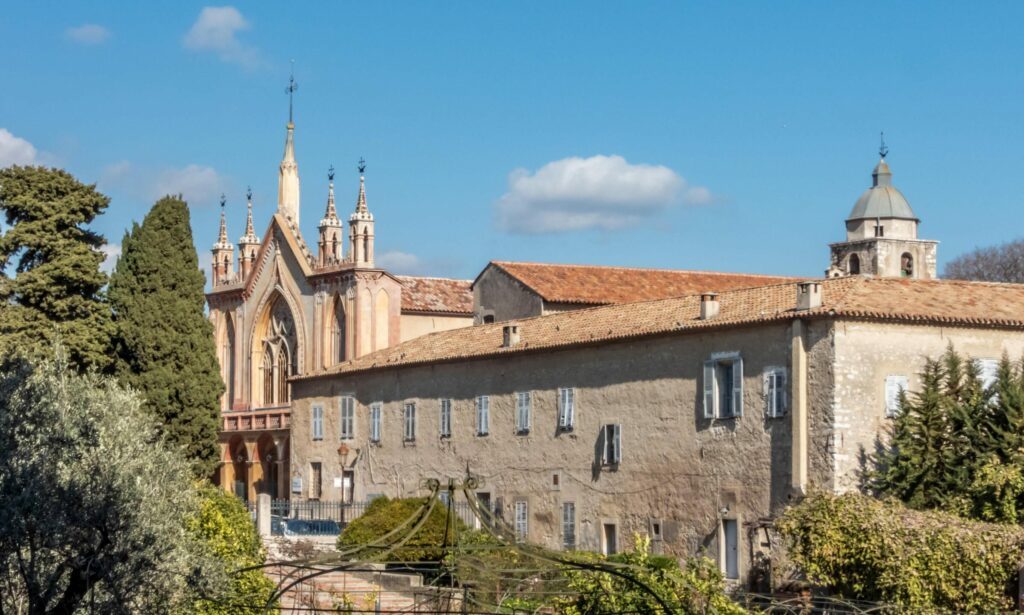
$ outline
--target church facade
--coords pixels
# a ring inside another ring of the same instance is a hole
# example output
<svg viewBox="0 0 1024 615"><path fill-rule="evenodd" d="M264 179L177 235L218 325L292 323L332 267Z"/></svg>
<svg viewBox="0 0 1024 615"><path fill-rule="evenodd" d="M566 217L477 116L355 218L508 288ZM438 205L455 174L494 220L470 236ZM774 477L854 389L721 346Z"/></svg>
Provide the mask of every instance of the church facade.
<svg viewBox="0 0 1024 615"><path fill-rule="evenodd" d="M335 202L333 169L329 174L323 217L319 223L315 250L308 247L299 230L300 186L295 150L295 124L288 122L284 153L279 169L278 208L262 236L255 235L251 191L248 196L246 227L236 250L228 238L226 216L222 208L219 237L212 250L212 289L207 298L226 390L222 400L220 443L222 464L213 479L246 500L261 492L287 498L290 475L290 438L292 394L289 378L315 372L387 348L422 334L472 325L472 301L469 281L393 275L375 265L375 220L367 202L364 167L361 163L358 196L345 224L341 221Z"/></svg>

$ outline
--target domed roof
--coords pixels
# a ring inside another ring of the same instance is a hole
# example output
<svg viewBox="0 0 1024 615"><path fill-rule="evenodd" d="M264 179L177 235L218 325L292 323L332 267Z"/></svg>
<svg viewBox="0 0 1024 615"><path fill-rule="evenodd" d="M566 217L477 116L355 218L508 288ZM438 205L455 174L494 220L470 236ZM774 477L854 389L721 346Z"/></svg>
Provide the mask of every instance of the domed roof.
<svg viewBox="0 0 1024 615"><path fill-rule="evenodd" d="M866 190L856 202L847 220L887 218L918 220L906 199L898 189L891 185L891 172L888 165L883 158L875 168L872 175L873 179L873 186Z"/></svg>

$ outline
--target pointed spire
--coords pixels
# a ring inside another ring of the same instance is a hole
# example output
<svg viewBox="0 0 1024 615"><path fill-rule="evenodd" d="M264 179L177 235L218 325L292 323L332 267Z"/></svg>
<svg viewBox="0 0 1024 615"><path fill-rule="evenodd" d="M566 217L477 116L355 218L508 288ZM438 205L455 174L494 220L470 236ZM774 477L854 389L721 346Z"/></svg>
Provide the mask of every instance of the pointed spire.
<svg viewBox="0 0 1024 615"><path fill-rule="evenodd" d="M367 216L372 220L372 214L370 214L367 206L365 188L365 176L366 164L364 159L360 158L358 165L358 169L360 176L360 187L355 212L350 219L355 219Z"/></svg>
<svg viewBox="0 0 1024 615"><path fill-rule="evenodd" d="M220 198L220 208L221 206L219 233L218 240L213 247L214 250L233 250L234 247L228 240L226 224L226 216L225 212L226 198L223 193Z"/></svg>
<svg viewBox="0 0 1024 615"><path fill-rule="evenodd" d="M277 211L288 219L298 228L299 222L300 185L295 154L294 137L294 129L292 95L297 88L293 75L286 90L289 95L289 121L287 125L285 149L279 168L279 186Z"/></svg>
<svg viewBox="0 0 1024 615"><path fill-rule="evenodd" d="M247 217L245 233L239 240L239 246L259 244L259 239L254 233L253 213L252 192L251 187L248 187L246 195L247 199Z"/></svg>
<svg viewBox="0 0 1024 615"><path fill-rule="evenodd" d="M329 188L327 206L325 214L325 220L337 221L337 217L335 204L334 185L333 181L335 173L333 165L331 165L328 170ZM320 225L324 225L322 221Z"/></svg>

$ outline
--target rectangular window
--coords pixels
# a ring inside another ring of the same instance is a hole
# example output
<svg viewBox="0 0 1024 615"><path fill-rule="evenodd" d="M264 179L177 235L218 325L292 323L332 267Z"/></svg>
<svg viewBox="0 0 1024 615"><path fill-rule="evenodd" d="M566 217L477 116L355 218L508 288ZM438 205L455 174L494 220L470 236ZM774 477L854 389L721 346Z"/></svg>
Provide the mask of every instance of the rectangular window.
<svg viewBox="0 0 1024 615"><path fill-rule="evenodd" d="M887 417L896 417L899 411L899 399L901 391L906 391L908 387L908 377L901 375L888 375L885 381L885 413Z"/></svg>
<svg viewBox="0 0 1024 615"><path fill-rule="evenodd" d="M528 503L524 500L517 500L515 503L515 522L516 540L519 542L525 542L528 535Z"/></svg>
<svg viewBox="0 0 1024 615"><path fill-rule="evenodd" d="M451 399L441 399L439 413L440 411L440 437L445 438L451 437Z"/></svg>
<svg viewBox="0 0 1024 615"><path fill-rule="evenodd" d="M617 424L608 424L603 426L602 431L602 465L618 465L621 461L621 425Z"/></svg>
<svg viewBox="0 0 1024 615"><path fill-rule="evenodd" d="M575 534L576 524L576 517L575 504L571 502L564 502L562 508L562 518L563 548L567 550L573 550L576 546L576 538Z"/></svg>
<svg viewBox="0 0 1024 615"><path fill-rule="evenodd" d="M320 462L312 462L311 465L310 492L310 499L319 500L322 495L322 466Z"/></svg>
<svg viewBox="0 0 1024 615"><path fill-rule="evenodd" d="M612 523L603 524L603 554L608 555L614 555L617 551L617 526Z"/></svg>
<svg viewBox="0 0 1024 615"><path fill-rule="evenodd" d="M567 431L574 429L574 422L575 388L559 388L558 413L558 426L560 430Z"/></svg>
<svg viewBox="0 0 1024 615"><path fill-rule="evenodd" d="M477 409L477 434L481 436L489 435L489 396L478 396L476 401Z"/></svg>
<svg viewBox="0 0 1024 615"><path fill-rule="evenodd" d="M736 519L722 519L723 546L722 551L722 571L727 579L739 579L738 554L738 524Z"/></svg>
<svg viewBox="0 0 1024 615"><path fill-rule="evenodd" d="M415 441L416 431L416 407L415 403L407 403L404 407L404 440L408 442Z"/></svg>
<svg viewBox="0 0 1024 615"><path fill-rule="evenodd" d="M718 357L714 357L704 362L703 369L703 414L705 419L726 418L734 418L742 415L743 388L743 364L742 359L736 352Z"/></svg>
<svg viewBox="0 0 1024 615"><path fill-rule="evenodd" d="M312 406L312 440L317 441L323 439L323 406Z"/></svg>
<svg viewBox="0 0 1024 615"><path fill-rule="evenodd" d="M346 440L354 438L354 398L350 396L343 396L340 401L340 435L341 439Z"/></svg>
<svg viewBox="0 0 1024 615"><path fill-rule="evenodd" d="M375 443L379 443L381 440L381 428L382 406L380 402L375 402L370 405L370 442Z"/></svg>
<svg viewBox="0 0 1024 615"><path fill-rule="evenodd" d="M987 389L993 386L998 380L999 359L978 359L979 378L983 387Z"/></svg>
<svg viewBox="0 0 1024 615"><path fill-rule="evenodd" d="M516 395L516 432L520 434L525 434L529 432L531 425L531 409L532 401L530 392L518 392Z"/></svg>
<svg viewBox="0 0 1024 615"><path fill-rule="evenodd" d="M766 416L773 418L783 417L787 412L787 387L786 370L783 368L774 368L765 372L764 377L764 392L766 403Z"/></svg>

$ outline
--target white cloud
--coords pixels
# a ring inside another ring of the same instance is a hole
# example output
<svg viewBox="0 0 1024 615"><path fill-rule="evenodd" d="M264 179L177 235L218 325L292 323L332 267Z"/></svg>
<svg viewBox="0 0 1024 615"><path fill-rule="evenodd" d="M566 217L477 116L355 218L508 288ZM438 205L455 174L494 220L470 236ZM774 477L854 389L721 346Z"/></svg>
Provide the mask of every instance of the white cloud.
<svg viewBox="0 0 1024 615"><path fill-rule="evenodd" d="M199 203L216 199L219 194L224 191L224 181L212 167L191 164L179 169L172 168L161 171L157 176L152 195L157 198L167 195L182 194L187 201Z"/></svg>
<svg viewBox="0 0 1024 615"><path fill-rule="evenodd" d="M66 38L74 42L86 45L96 45L105 42L110 36L110 31L105 27L95 24L83 24L83 25L66 29L65 34Z"/></svg>
<svg viewBox="0 0 1024 615"><path fill-rule="evenodd" d="M183 39L183 45L188 49L194 51L208 51L216 53L222 61L236 63L248 69L257 68L261 63L260 54L255 47L242 43L238 38L238 33L250 28L250 24L237 8L231 6L215 7L209 6L202 9L197 19Z"/></svg>
<svg viewBox="0 0 1024 615"><path fill-rule="evenodd" d="M405 275L417 275L423 273L423 264L419 258L414 254L398 251L384 251L375 255L376 264L380 267L396 274Z"/></svg>
<svg viewBox="0 0 1024 615"><path fill-rule="evenodd" d="M34 146L26 140L16 136L4 128L0 128L0 168L8 167L12 165L29 165L37 162L38 152Z"/></svg>
<svg viewBox="0 0 1024 615"><path fill-rule="evenodd" d="M508 191L494 204L498 227L509 232L531 234L593 229L611 230L633 225L664 210L674 203L700 204L712 201L712 194L704 187L692 187L672 169L661 165L631 164L622 157L597 155L588 158L572 157L550 162L533 173L521 168L510 172Z"/></svg>
<svg viewBox="0 0 1024 615"><path fill-rule="evenodd" d="M202 206L216 201L219 194L226 191L227 180L211 167L195 164L190 164L180 168L168 167L157 170L139 167L128 161L120 161L106 166L102 171L98 183L102 190L123 189L130 195L140 199L155 200L167 195L182 195L192 206Z"/></svg>
<svg viewBox="0 0 1024 615"><path fill-rule="evenodd" d="M101 265L102 270L108 273L112 272L122 252L122 247L118 244L105 244L99 250L105 254L105 259Z"/></svg>

